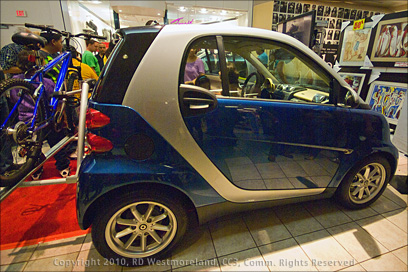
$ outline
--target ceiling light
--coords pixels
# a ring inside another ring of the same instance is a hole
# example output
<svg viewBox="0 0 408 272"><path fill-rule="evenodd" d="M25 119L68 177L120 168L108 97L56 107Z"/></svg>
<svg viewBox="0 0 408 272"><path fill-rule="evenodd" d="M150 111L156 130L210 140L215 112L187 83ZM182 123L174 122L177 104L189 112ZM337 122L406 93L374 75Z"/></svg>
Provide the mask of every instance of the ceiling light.
<svg viewBox="0 0 408 272"><path fill-rule="evenodd" d="M96 1L91 1L91 3L95 4L99 4L103 2L99 1L98 1L94 0Z"/></svg>
<svg viewBox="0 0 408 272"><path fill-rule="evenodd" d="M119 10L119 12L122 12L122 10Z"/></svg>
<svg viewBox="0 0 408 272"><path fill-rule="evenodd" d="M226 15L228 13L224 10L223 10L219 13L222 15Z"/></svg>
<svg viewBox="0 0 408 272"><path fill-rule="evenodd" d="M203 8L198 12L205 14L206 13L208 13L207 9Z"/></svg>
<svg viewBox="0 0 408 272"><path fill-rule="evenodd" d="M182 12L185 12L187 9L183 6L181 6L178 10Z"/></svg>
<svg viewBox="0 0 408 272"><path fill-rule="evenodd" d="M156 14L159 16L162 14L158 13Z"/></svg>

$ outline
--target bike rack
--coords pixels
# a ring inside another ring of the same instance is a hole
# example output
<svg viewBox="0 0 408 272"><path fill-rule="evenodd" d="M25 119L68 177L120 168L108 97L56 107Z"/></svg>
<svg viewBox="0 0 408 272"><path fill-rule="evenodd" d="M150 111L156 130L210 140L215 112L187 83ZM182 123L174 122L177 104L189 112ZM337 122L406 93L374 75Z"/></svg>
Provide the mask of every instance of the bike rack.
<svg viewBox="0 0 408 272"><path fill-rule="evenodd" d="M78 132L74 135L69 137L69 136L64 137L61 141L54 146L45 154L45 160L38 165L16 184L12 187L3 187L0 192L0 202L2 201L16 189L19 187L27 187L47 185L62 184L70 184L78 182L78 178L79 174L80 166L82 162L84 154L85 128L87 105L88 107L88 100L89 84L85 81L82 86L80 108L79 120L78 127ZM30 176L38 169L49 159L60 150L64 147L71 142L77 140L77 166L76 173L72 175L65 178L43 180L29 181L23 182Z"/></svg>

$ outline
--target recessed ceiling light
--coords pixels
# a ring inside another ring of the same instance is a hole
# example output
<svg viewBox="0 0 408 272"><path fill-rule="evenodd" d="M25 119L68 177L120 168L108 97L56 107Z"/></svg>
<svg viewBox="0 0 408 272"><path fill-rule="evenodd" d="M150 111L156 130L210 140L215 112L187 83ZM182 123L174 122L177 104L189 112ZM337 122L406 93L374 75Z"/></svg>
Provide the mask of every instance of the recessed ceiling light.
<svg viewBox="0 0 408 272"><path fill-rule="evenodd" d="M119 10L119 12L122 12L122 10Z"/></svg>
<svg viewBox="0 0 408 272"><path fill-rule="evenodd" d="M159 16L162 14L158 13L156 14Z"/></svg>
<svg viewBox="0 0 408 272"><path fill-rule="evenodd" d="M208 13L207 9L203 8L198 12L205 14Z"/></svg>
<svg viewBox="0 0 408 272"><path fill-rule="evenodd" d="M178 10L182 12L185 12L187 9L183 6L181 6Z"/></svg>
<svg viewBox="0 0 408 272"><path fill-rule="evenodd" d="M226 15L228 13L224 10L223 10L219 13L222 15Z"/></svg>

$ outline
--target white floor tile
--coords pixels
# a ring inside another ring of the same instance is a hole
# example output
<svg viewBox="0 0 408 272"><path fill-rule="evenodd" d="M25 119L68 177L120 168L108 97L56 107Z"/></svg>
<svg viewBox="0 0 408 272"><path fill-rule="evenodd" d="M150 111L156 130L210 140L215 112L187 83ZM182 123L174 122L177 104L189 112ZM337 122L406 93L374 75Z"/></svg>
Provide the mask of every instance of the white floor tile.
<svg viewBox="0 0 408 272"><path fill-rule="evenodd" d="M386 213L383 214L383 216L393 223L393 224L397 226L401 229L406 232L408 232L408 226L407 228L408 222L408 209L407 209L403 208L405 209L400 209Z"/></svg>
<svg viewBox="0 0 408 272"><path fill-rule="evenodd" d="M311 261L313 266L316 266L319 271L334 271L339 270L343 268L357 264L357 262L325 229L320 231L311 233L296 237L295 238L296 240L307 255Z"/></svg>
<svg viewBox="0 0 408 272"><path fill-rule="evenodd" d="M29 261L24 269L24 271L72 271L78 255L78 252L74 252L76 253L73 253L57 256L39 259Z"/></svg>
<svg viewBox="0 0 408 272"><path fill-rule="evenodd" d="M392 253L407 265L408 265L408 248L406 245L405 247L398 249L394 251L392 251Z"/></svg>
<svg viewBox="0 0 408 272"><path fill-rule="evenodd" d="M389 250L393 250L405 246L407 243L407 233L403 231L385 218L380 215L372 217L356 221L357 225L358 224L364 229L379 242L383 245Z"/></svg>
<svg viewBox="0 0 408 272"><path fill-rule="evenodd" d="M290 205L275 207L274 210L280 219L288 229L290 233L294 236L302 235L303 234L308 233L322 229L324 228L301 204L296 204L294 205Z"/></svg>
<svg viewBox="0 0 408 272"><path fill-rule="evenodd" d="M226 255L251 248L256 247L256 245L242 218L238 217L231 220L218 222L214 222L209 225L211 234L216 252L218 257Z"/></svg>
<svg viewBox="0 0 408 272"><path fill-rule="evenodd" d="M378 257L374 258L362 263L360 263L361 266L368 271L407 271L408 266L404 263L398 258L391 253L387 253L389 254L382 255Z"/></svg>
<svg viewBox="0 0 408 272"><path fill-rule="evenodd" d="M244 215L244 219L257 245L258 246L271 243L277 241L286 239L292 236L276 215L273 209L263 209Z"/></svg>
<svg viewBox="0 0 408 272"><path fill-rule="evenodd" d="M32 255L30 260L34 260L42 258L46 258L75 252L79 252L85 239L85 235L81 236L75 237L53 241L40 244L38 246Z"/></svg>
<svg viewBox="0 0 408 272"><path fill-rule="evenodd" d="M30 260L31 257L36 249L38 245L30 245L32 246L20 247L13 249L3 250L0 252L1 256L0 254L1 265L5 265L14 263L18 263Z"/></svg>
<svg viewBox="0 0 408 272"><path fill-rule="evenodd" d="M334 226L344 224L353 220L344 213L336 206L332 200L326 200L321 200L309 202L304 203L304 205L307 209L320 224L327 228Z"/></svg>
<svg viewBox="0 0 408 272"><path fill-rule="evenodd" d="M313 266L311 261L298 244L293 238L285 240L266 245L259 247L263 257L270 271L317 271L316 267Z"/></svg>
<svg viewBox="0 0 408 272"><path fill-rule="evenodd" d="M327 230L334 238L337 241L359 262L361 262L380 255L389 252L389 250L376 240L367 232L356 223L350 223L334 227L327 229Z"/></svg>
<svg viewBox="0 0 408 272"><path fill-rule="evenodd" d="M174 269L186 265L182 265L187 261L188 265L192 264L192 261L202 261L212 259L214 259L216 256L215 250L212 241L210 233L207 227L203 229L197 230L197 235L199 238L191 244L185 244L179 248L181 250L175 249L171 257L172 263L172 269Z"/></svg>
<svg viewBox="0 0 408 272"><path fill-rule="evenodd" d="M5 265L1 265L0 267L0 271L3 272L19 272L23 271L23 270L27 264L27 262L19 262L21 263L17 263Z"/></svg>
<svg viewBox="0 0 408 272"><path fill-rule="evenodd" d="M221 257L217 258L220 265L221 271L269 271L267 266L258 249L259 248L250 249Z"/></svg>

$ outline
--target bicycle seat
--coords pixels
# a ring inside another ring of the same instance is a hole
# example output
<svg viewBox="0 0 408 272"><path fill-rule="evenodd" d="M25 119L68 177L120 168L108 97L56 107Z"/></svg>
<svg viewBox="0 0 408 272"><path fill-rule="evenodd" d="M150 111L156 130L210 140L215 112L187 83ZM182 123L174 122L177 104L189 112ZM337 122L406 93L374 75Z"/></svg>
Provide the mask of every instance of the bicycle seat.
<svg viewBox="0 0 408 272"><path fill-rule="evenodd" d="M26 46L34 50L39 50L40 48L45 46L46 41L44 38L32 33L21 32L13 34L12 39L14 43Z"/></svg>

